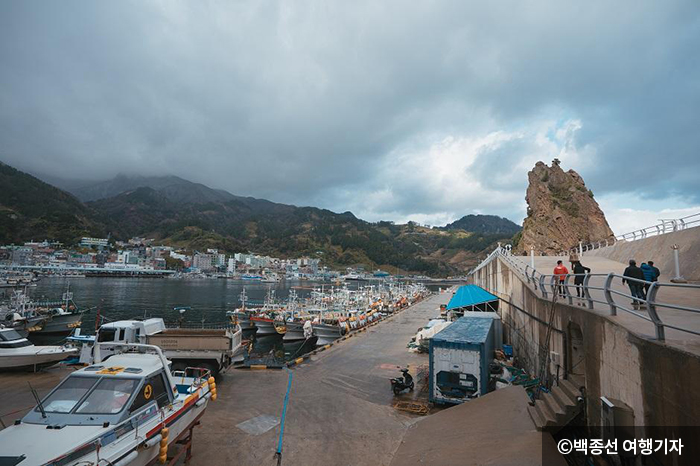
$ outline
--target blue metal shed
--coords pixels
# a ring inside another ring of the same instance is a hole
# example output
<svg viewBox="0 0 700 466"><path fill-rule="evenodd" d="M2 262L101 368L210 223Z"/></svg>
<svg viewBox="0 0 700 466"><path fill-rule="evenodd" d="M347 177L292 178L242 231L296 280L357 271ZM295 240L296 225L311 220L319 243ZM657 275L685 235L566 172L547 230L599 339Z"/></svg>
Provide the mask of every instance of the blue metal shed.
<svg viewBox="0 0 700 466"><path fill-rule="evenodd" d="M472 313L480 315L467 315L457 320L430 339L429 352L430 401L437 403L461 403L469 399L486 394L489 390L489 366L494 357L494 352L500 340L497 334L500 329L500 322L496 323L498 316L491 313Z"/></svg>

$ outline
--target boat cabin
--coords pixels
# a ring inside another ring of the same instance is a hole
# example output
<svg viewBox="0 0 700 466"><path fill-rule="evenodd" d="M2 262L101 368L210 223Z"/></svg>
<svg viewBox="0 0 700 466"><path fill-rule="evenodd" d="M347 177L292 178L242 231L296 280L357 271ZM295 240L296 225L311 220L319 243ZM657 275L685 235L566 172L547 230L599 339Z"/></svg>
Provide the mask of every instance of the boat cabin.
<svg viewBox="0 0 700 466"><path fill-rule="evenodd" d="M100 425L106 427L120 423L132 416L138 415L139 420L156 415L158 409L171 404L177 395L177 390L159 356L155 354L124 353L113 356L101 363L89 366L76 371L64 380L33 410L24 417L22 422L33 424L45 424L49 428L59 429L67 425Z"/></svg>
<svg viewBox="0 0 700 466"><path fill-rule="evenodd" d="M20 335L16 330L9 328L0 328L0 349L19 348L29 346L33 345L25 338Z"/></svg>

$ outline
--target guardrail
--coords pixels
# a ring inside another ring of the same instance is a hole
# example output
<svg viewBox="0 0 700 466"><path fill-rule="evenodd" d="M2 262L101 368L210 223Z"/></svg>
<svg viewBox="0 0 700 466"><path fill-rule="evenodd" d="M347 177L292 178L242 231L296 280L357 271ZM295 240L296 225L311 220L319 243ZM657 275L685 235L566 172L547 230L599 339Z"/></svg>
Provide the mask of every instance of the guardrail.
<svg viewBox="0 0 700 466"><path fill-rule="evenodd" d="M569 274L565 275L543 274L510 253L508 249L499 246L469 275L473 275L497 257L508 264L511 269L525 277L526 282L545 299L550 300L561 297L565 298L569 305L575 305L573 300L578 300L578 305L584 305L590 309L595 309L595 303L604 305L613 316L622 311L654 324L657 341L665 341L665 327L700 336L698 331L665 322L659 314L660 310L667 309L695 314L700 314L700 309L662 301L657 298L659 291L663 289L682 288L700 292L700 285L645 281L613 273L605 274ZM631 290L624 292L631 283L640 289L635 297ZM647 310L647 314L642 313L643 308ZM631 300L628 305L624 300ZM575 289L576 296L571 292Z"/></svg>
<svg viewBox="0 0 700 466"><path fill-rule="evenodd" d="M566 255L570 252L584 252L612 245L619 241L633 241L683 230L689 228L700 226L700 213L696 213L688 216L676 219L666 219L657 224L620 235L604 240L575 247L561 253L559 255Z"/></svg>

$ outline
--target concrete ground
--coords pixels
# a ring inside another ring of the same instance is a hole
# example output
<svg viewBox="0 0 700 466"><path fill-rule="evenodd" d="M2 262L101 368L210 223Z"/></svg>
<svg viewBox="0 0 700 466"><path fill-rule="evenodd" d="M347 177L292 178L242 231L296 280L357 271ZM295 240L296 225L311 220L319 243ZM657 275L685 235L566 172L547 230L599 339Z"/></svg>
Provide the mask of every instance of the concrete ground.
<svg viewBox="0 0 700 466"><path fill-rule="evenodd" d="M401 375L396 367L410 365L414 377L417 367L428 363L428 355L409 352L406 346L412 336L432 318L440 316L439 305L449 301L452 293L444 293L432 297L367 330L339 343L292 369L293 379L284 433L282 465L389 465L405 431L420 417L395 410L391 405L396 400L391 392L389 378ZM259 434L263 421L280 417L288 379L287 370L256 371L243 369L232 369L227 372L219 383L220 399L210 405L201 428L196 431L193 465L234 464L238 466L275 464L274 456L280 431L279 425ZM427 391L422 390L423 383L419 379L414 393L403 395L401 399L427 398ZM236 426L247 421L242 427L255 432L247 432Z"/></svg>
<svg viewBox="0 0 700 466"><path fill-rule="evenodd" d="M423 418L410 427L392 461L391 466L416 466L420 465L443 466L467 465L532 466L542 465L553 466L564 466L568 463L557 452L556 445L550 433L537 432L527 411L529 398L524 388L519 386L511 386L439 413Z"/></svg>
<svg viewBox="0 0 700 466"><path fill-rule="evenodd" d="M594 311L608 316L612 320L639 335L651 339L656 338L654 325L650 322L646 321L619 308L617 316L610 316L610 307L606 304L594 303ZM664 285L660 289L656 297L657 302L690 307L700 309L700 288L688 288ZM692 312L661 307L657 307L657 312L661 320L666 324L700 333L700 314ZM665 328L666 344L694 354L700 354L700 336L671 328ZM590 268L592 274L606 274L611 273L622 274L627 264L600 257L584 255L581 259L582 264ZM571 267L566 258L549 256L535 257L535 266L538 271L545 274L552 274L557 260L563 260L566 267ZM630 298L614 294L614 300L629 309L633 310ZM629 288L621 283L621 279L614 279L613 288L618 291L630 295ZM605 277L592 277L590 284L595 287L602 287ZM605 301L602 291L594 290L591 297L596 300ZM577 300L574 296L573 305L587 307L587 302ZM648 317L647 309L643 308L635 312ZM570 291L575 295L577 290L573 287L573 279L571 283ZM517 257L524 263L529 263L529 258Z"/></svg>
<svg viewBox="0 0 700 466"><path fill-rule="evenodd" d="M446 292L429 298L378 324L314 356L292 369L293 379L284 433L283 465L388 465L405 432L419 417L395 410L392 405L395 400L388 379L401 375L397 367L409 365L415 378L418 367L428 363L428 355L410 352L406 347L412 336L432 318L440 316L439 306L449 301L451 293ZM195 430L192 466L234 464L238 466L276 464L275 454L280 429L279 421L288 380L287 370L269 370L229 369L217 382L219 399L209 405L200 427ZM35 405L27 384L28 380L43 398L72 368L56 366L37 373L0 373L1 420L7 425L20 418ZM400 399L428 399L421 380L417 380L415 392L402 395Z"/></svg>

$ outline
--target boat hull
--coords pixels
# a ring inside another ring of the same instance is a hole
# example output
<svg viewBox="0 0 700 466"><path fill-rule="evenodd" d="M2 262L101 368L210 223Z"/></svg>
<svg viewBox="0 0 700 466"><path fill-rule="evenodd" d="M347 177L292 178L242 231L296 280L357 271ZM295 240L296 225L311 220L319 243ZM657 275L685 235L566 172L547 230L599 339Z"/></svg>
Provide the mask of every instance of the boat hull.
<svg viewBox="0 0 700 466"><path fill-rule="evenodd" d="M291 341L302 341L307 339L304 334L304 322L286 322L286 331L282 340L286 342Z"/></svg>
<svg viewBox="0 0 700 466"><path fill-rule="evenodd" d="M52 316L45 321L41 330L31 333L35 333L38 335L69 335L75 328L80 326L82 315L81 313L71 313L69 314L61 314Z"/></svg>
<svg viewBox="0 0 700 466"><path fill-rule="evenodd" d="M339 338L343 335L344 331L339 325L321 324L313 324L314 334L318 336L317 345L322 346L331 343Z"/></svg>
<svg viewBox="0 0 700 466"><path fill-rule="evenodd" d="M56 347L57 346L40 347L30 346L26 347L13 349L3 349L0 355L0 370L9 370L45 367L55 364L71 356L77 356L78 350L74 348Z"/></svg>
<svg viewBox="0 0 700 466"><path fill-rule="evenodd" d="M278 333L275 328L273 319L258 318L254 317L251 320L257 328L256 336L277 335Z"/></svg>
<svg viewBox="0 0 700 466"><path fill-rule="evenodd" d="M255 323L251 320L251 316L246 312L233 312L229 314L240 326L243 331L248 331L257 330Z"/></svg>

